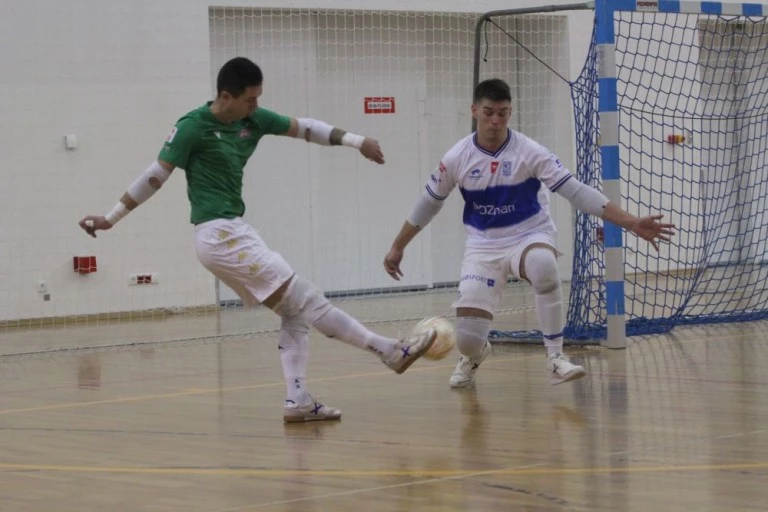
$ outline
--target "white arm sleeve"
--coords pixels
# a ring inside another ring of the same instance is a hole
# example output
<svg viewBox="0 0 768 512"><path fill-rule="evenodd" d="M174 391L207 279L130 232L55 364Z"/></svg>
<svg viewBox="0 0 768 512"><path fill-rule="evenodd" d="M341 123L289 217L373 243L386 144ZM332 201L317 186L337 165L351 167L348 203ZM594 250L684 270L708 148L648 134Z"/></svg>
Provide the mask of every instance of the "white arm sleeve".
<svg viewBox="0 0 768 512"><path fill-rule="evenodd" d="M160 189L170 176L171 172L166 170L159 162L155 161L128 187L127 191L130 196L137 204L141 204L151 197L156 191Z"/></svg>
<svg viewBox="0 0 768 512"><path fill-rule="evenodd" d="M602 217L605 207L609 201L607 197L599 191L581 182L574 177L570 177L558 186L555 192L568 199L573 206L582 211L598 217Z"/></svg>
<svg viewBox="0 0 768 512"><path fill-rule="evenodd" d="M439 212L443 205L444 201L437 199L426 190L425 190L407 219L410 224L421 229L425 227L435 216Z"/></svg>
<svg viewBox="0 0 768 512"><path fill-rule="evenodd" d="M170 176L172 172L167 170L156 161L155 161L128 187L127 194L137 205L143 203L153 195L156 191L160 189ZM112 211L105 216L107 221L113 225L128 214L131 210L121 201L118 201Z"/></svg>
<svg viewBox="0 0 768 512"><path fill-rule="evenodd" d="M309 142L327 146L332 145L342 145L354 147L358 149L362 146L365 137L353 134L332 126L322 121L310 118L297 118L298 128L297 138L302 138Z"/></svg>

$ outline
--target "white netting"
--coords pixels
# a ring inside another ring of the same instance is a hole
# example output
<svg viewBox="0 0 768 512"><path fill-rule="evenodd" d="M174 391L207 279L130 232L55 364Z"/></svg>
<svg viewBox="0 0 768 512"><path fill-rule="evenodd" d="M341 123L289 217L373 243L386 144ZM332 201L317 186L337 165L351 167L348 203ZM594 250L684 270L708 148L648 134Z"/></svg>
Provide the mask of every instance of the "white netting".
<svg viewBox="0 0 768 512"><path fill-rule="evenodd" d="M434 314L450 314L464 243L458 191L434 222L407 250L402 283L393 282L382 270L382 259L436 163L455 141L469 133L475 13L449 13L213 8L209 9L211 94L219 67L232 56L245 55L261 65L266 77L261 105L287 115L314 117L381 140L388 163L377 167L347 148L324 148L282 138L265 138L245 170L246 220L303 275L309 278L365 323L420 318ZM244 312L229 289L216 290L213 280L195 260L182 174L177 174L158 195L92 246L78 238L61 251L67 258L36 258L42 247L24 229L9 229L6 244L20 244L27 259L13 262L5 275L2 354L148 341L197 339L275 329L278 321L265 311ZM159 70L178 62L164 49L123 45L112 49L123 58L119 74L108 74L103 92L95 79L80 87L73 83L74 104L82 105L95 94L117 94L112 83L131 84L132 98L129 103L112 103L117 121L94 121L92 126L114 150L107 163L80 152L77 167L91 167L85 198L70 208L73 222L84 214L108 209L132 180L156 154L175 120L210 97L186 86L185 73L168 74L167 82L140 80L144 60ZM558 151L571 154L570 124L562 122L570 110L555 90L553 75L520 52L509 50L506 36L490 32L489 60L483 69L484 77L500 76L512 84L516 99L513 125ZM559 69L568 67L563 17L527 16L504 28L516 34ZM8 212L19 218L35 219L46 200L28 196ZM71 255L98 255L98 273L86 276L72 272ZM394 97L395 114L365 114L364 99L371 97ZM129 286L129 274L157 273L160 284ZM508 309L529 307L527 297L510 291L502 307ZM45 282L50 300L36 290L38 281ZM114 34L128 33L129 27L113 26ZM28 289L19 303L15 289ZM125 138L134 145L121 154ZM92 61L98 62L97 48L92 48ZM120 162L120 172L113 172L115 162Z"/></svg>

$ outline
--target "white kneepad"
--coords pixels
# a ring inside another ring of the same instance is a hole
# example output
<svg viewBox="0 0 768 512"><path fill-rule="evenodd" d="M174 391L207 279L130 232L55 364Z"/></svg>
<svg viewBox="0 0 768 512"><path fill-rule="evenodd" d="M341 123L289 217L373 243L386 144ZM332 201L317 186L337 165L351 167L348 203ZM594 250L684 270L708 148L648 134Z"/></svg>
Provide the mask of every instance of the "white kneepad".
<svg viewBox="0 0 768 512"><path fill-rule="evenodd" d="M531 284L537 294L544 294L549 293L557 289L560 285L556 258L552 250L544 247L534 247L528 251L525 257L525 274L527 279Z"/></svg>
<svg viewBox="0 0 768 512"><path fill-rule="evenodd" d="M299 314L300 315L288 316L281 316L281 330L290 331L294 331L304 333L308 333L311 326L308 322L303 316Z"/></svg>
<svg viewBox="0 0 768 512"><path fill-rule="evenodd" d="M294 275L281 300L275 307L274 311L279 315L285 319L290 319L298 317L309 325L313 325L317 320L332 308L330 301L311 283L307 280L300 276Z"/></svg>

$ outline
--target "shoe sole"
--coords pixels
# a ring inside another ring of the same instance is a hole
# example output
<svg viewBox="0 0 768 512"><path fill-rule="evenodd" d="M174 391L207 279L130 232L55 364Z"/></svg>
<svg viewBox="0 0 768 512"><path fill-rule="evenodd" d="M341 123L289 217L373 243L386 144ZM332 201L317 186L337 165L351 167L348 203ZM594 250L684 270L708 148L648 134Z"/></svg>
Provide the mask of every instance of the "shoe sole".
<svg viewBox="0 0 768 512"><path fill-rule="evenodd" d="M398 374L402 374L432 346L435 340L438 332L433 329L431 330L432 336L422 349L418 351L414 357L407 362L400 368L394 371Z"/></svg>
<svg viewBox="0 0 768 512"><path fill-rule="evenodd" d="M320 421L337 421L341 420L341 413L337 416L333 417L303 416L294 416L284 415L283 419L285 423L300 423Z"/></svg>
<svg viewBox="0 0 768 512"><path fill-rule="evenodd" d="M558 385L563 383L570 382L581 379L586 376L586 371L582 370L578 370L572 372L561 379L551 379L550 381L552 385Z"/></svg>

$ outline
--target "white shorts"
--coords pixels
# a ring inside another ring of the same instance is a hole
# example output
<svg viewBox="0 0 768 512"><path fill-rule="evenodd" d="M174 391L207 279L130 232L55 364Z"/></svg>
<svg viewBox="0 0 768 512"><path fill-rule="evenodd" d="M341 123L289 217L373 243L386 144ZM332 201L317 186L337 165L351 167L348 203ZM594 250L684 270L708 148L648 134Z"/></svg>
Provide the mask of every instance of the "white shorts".
<svg viewBox="0 0 768 512"><path fill-rule="evenodd" d="M453 304L453 308L473 308L480 309L493 313L497 308L501 298L502 290L510 275L520 279L519 270L522 256L526 248L535 243L544 243L556 248L553 237L545 233L535 233L525 238L520 242L512 246L499 249L466 248L462 264L457 299ZM557 256L562 255L555 249Z"/></svg>
<svg viewBox="0 0 768 512"><path fill-rule="evenodd" d="M263 302L293 276L294 272L280 254L269 249L253 227L249 225L240 218L233 219L217 219L195 226L197 258L207 269L228 286L241 298L246 306L251 307Z"/></svg>

